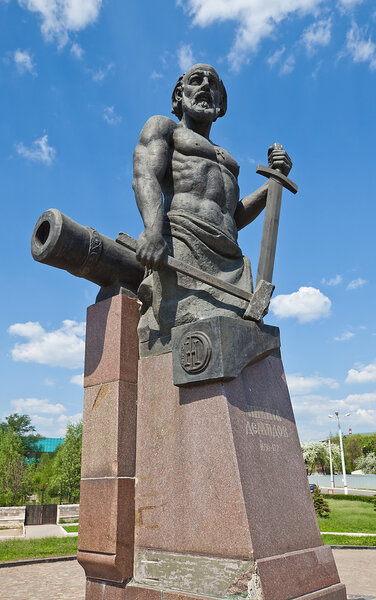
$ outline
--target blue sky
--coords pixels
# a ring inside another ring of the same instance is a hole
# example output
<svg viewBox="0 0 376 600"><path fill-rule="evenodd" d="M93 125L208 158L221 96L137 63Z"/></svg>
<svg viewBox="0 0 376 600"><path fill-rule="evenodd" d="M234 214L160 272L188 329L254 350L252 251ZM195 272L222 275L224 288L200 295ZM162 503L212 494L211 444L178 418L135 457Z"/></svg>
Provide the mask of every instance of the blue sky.
<svg viewBox="0 0 376 600"><path fill-rule="evenodd" d="M240 190L244 196L263 183L255 171L257 163L266 163L267 146L279 140L295 162L290 177L299 184L299 195L284 194L274 276L275 296L266 322L280 326L283 358L302 440L323 439L336 426L327 419L328 412L352 413L342 424L354 432L376 431L376 319L374 310L375 186L376 11L372 0L200 0L126 2L119 0L0 0L0 138L2 215L2 283L1 337L2 397L0 418L14 411L29 413L39 433L52 436L63 435L67 422L77 420L82 412L81 377L83 366L85 308L96 300L97 286L58 270L35 263L30 256L30 237L37 218L45 210L54 206L78 221L114 238L121 229L137 238L143 227L132 193L132 153L143 124L153 114L170 115L170 97L176 79L192 62L209 62L217 68L228 90L228 113L213 126L212 140L228 149L240 164ZM239 242L256 272L262 226L262 217L239 234Z"/></svg>

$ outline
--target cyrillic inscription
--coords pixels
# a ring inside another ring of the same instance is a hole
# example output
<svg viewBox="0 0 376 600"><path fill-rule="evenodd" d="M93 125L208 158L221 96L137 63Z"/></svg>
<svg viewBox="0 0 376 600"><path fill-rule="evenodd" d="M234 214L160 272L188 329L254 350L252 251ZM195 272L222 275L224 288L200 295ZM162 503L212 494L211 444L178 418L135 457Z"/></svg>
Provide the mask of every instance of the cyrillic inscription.
<svg viewBox="0 0 376 600"><path fill-rule="evenodd" d="M279 438L288 437L288 433L287 429L285 425L279 425L268 423L259 422L253 421L248 421L246 424L246 434L253 435L261 435L275 438Z"/></svg>

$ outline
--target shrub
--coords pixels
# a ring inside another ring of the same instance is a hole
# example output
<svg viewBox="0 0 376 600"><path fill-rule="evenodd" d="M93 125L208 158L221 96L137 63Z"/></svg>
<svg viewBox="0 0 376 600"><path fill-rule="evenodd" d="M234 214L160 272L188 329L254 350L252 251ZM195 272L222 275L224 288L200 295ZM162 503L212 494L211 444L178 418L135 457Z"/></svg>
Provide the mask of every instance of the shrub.
<svg viewBox="0 0 376 600"><path fill-rule="evenodd" d="M319 487L317 486L314 490L312 494L312 497L314 506L317 516L324 517L324 518L329 516L330 510L329 506L325 499L324 498Z"/></svg>

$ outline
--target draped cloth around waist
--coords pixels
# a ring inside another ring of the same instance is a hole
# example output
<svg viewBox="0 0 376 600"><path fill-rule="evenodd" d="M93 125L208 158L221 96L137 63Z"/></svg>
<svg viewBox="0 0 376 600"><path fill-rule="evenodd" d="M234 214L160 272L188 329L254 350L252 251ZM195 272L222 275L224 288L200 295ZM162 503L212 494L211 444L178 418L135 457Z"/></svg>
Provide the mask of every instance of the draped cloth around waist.
<svg viewBox="0 0 376 600"><path fill-rule="evenodd" d="M221 315L243 317L247 302L188 276L164 268L147 275L137 292L143 304L141 311L139 330L140 341L145 341L150 338L168 336L172 327L212 316ZM163 236L169 247L171 255L182 262L205 271L218 278L248 291L253 291L253 284L249 259L244 257L236 241L210 223L182 211L171 211L166 215L163 230Z"/></svg>

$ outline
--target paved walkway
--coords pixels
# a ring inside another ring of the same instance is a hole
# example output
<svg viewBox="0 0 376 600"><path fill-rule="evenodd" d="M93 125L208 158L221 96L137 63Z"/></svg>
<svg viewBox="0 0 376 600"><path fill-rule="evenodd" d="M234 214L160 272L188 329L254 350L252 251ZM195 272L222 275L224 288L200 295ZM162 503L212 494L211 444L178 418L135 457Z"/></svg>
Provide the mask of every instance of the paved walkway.
<svg viewBox="0 0 376 600"><path fill-rule="evenodd" d="M337 566L341 581L346 585L348 595L360 595L374 597L376 600L376 549L333 549L333 553Z"/></svg>
<svg viewBox="0 0 376 600"><path fill-rule="evenodd" d="M85 594L85 578L83 568L75 561L44 563L4 568L0 568L0 600L84 600Z"/></svg>
<svg viewBox="0 0 376 600"><path fill-rule="evenodd" d="M76 561L65 561L67 562L44 563L4 568L0 568L0 600L84 600L85 592L85 579L83 570ZM348 595L376 600L376 550L361 550L341 549L333 551L342 582L346 584Z"/></svg>

